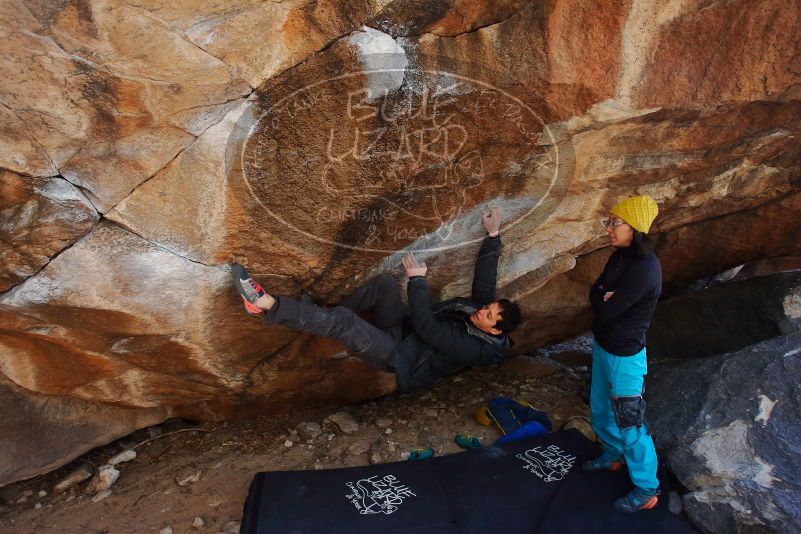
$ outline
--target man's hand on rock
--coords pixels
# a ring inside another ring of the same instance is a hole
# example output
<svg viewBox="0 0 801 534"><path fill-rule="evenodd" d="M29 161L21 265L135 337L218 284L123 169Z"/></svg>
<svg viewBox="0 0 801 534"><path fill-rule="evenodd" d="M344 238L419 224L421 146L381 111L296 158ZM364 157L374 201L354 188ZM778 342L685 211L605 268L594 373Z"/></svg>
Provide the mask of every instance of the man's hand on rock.
<svg viewBox="0 0 801 534"><path fill-rule="evenodd" d="M403 257L402 262L408 277L421 276L425 276L427 271L427 267L424 263L420 263L411 252L407 252L405 256Z"/></svg>
<svg viewBox="0 0 801 534"><path fill-rule="evenodd" d="M490 214L482 213L482 222L490 237L497 237L499 234L500 224L501 226L502 211L500 207L492 207Z"/></svg>

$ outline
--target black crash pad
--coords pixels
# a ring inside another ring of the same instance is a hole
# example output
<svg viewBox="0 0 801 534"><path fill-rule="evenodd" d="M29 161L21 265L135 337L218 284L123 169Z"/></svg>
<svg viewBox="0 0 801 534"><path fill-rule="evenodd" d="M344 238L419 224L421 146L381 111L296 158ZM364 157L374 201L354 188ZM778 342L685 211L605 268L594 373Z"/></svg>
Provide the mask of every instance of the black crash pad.
<svg viewBox="0 0 801 534"><path fill-rule="evenodd" d="M617 472L587 473L581 471L580 464L598 453L598 448L575 429L501 445L425 460L329 470L272 472L258 473L253 481L245 504L241 534L396 533L432 534L447 533L609 533L620 534L645 532L679 534L696 530L668 511L666 494L655 509L631 514L616 512L611 503L631 489L625 469Z"/></svg>

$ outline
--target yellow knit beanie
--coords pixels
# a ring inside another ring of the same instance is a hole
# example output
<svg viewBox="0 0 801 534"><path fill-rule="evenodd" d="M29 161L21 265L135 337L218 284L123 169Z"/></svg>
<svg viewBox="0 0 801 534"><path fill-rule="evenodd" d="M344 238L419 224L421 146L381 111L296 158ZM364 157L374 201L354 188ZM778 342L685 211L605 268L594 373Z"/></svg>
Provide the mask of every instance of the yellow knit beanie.
<svg viewBox="0 0 801 534"><path fill-rule="evenodd" d="M610 213L619 217L637 231L647 234L653 221L656 217L658 213L658 207L654 199L648 196L635 196L622 201L618 203L610 209Z"/></svg>

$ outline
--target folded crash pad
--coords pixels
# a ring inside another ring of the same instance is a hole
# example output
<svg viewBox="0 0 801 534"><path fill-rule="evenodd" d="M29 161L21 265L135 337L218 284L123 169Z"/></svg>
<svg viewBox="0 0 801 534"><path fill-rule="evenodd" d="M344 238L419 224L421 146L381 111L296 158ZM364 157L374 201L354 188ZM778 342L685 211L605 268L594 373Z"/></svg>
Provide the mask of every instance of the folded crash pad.
<svg viewBox="0 0 801 534"><path fill-rule="evenodd" d="M655 509L629 514L614 511L611 502L631 489L625 469L617 472L584 473L580 468L581 463L599 453L596 446L575 429L425 460L328 470L271 472L258 473L252 482L244 508L241 532L245 534L295 533L300 534L337 533L481 533L494 532L517 533L671 533L696 532L690 526L668 511L666 494Z"/></svg>

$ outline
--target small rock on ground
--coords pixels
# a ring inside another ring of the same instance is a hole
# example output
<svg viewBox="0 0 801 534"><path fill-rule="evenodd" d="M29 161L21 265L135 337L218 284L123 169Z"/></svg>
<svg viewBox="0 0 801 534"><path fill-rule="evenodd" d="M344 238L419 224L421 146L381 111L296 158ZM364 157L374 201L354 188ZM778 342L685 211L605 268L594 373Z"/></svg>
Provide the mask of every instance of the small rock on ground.
<svg viewBox="0 0 801 534"><path fill-rule="evenodd" d="M98 470L97 474L92 479L86 489L86 493L98 493L111 487L116 482L119 477L120 473L116 468L110 465L103 465Z"/></svg>
<svg viewBox="0 0 801 534"><path fill-rule="evenodd" d="M370 450L371 446L370 442L366 440L357 440L348 447L348 452L353 455L357 455L362 454Z"/></svg>
<svg viewBox="0 0 801 534"><path fill-rule="evenodd" d="M296 428L297 432L301 438L307 440L311 440L316 438L320 436L322 432L321 426L317 423L313 422L307 422L299 424Z"/></svg>
<svg viewBox="0 0 801 534"><path fill-rule="evenodd" d="M54 491L59 493L65 491L70 488L91 477L93 472L86 466L81 466L72 472L55 485Z"/></svg>
<svg viewBox="0 0 801 534"><path fill-rule="evenodd" d="M136 451L131 449L127 449L115 455L107 461L108 465L117 465L117 464L133 460L137 455Z"/></svg>
<svg viewBox="0 0 801 534"><path fill-rule="evenodd" d="M223 527L223 531L227 534L239 534L240 530L240 521L228 521Z"/></svg>
<svg viewBox="0 0 801 534"><path fill-rule="evenodd" d="M392 424L392 420L385 418L378 418L375 422L376 426L380 429L385 429L391 426Z"/></svg>
<svg viewBox="0 0 801 534"><path fill-rule="evenodd" d="M92 502L98 502L108 497L112 494L112 490L110 489L106 489L102 491L101 491L92 497Z"/></svg>
<svg viewBox="0 0 801 534"><path fill-rule="evenodd" d="M353 417L346 412L338 412L329 416L328 419L335 423L339 427L341 431L347 434L355 432L359 429L359 425Z"/></svg>
<svg viewBox="0 0 801 534"><path fill-rule="evenodd" d="M586 418L582 417L576 417L568 420L564 425L564 429L574 428L578 430L587 438L592 441L596 441L596 436L592 428L591 424Z"/></svg>
<svg viewBox="0 0 801 534"><path fill-rule="evenodd" d="M176 477L176 482L179 486L183 487L188 486L197 482L200 480L202 474L202 470L193 470L191 471L185 472Z"/></svg>

